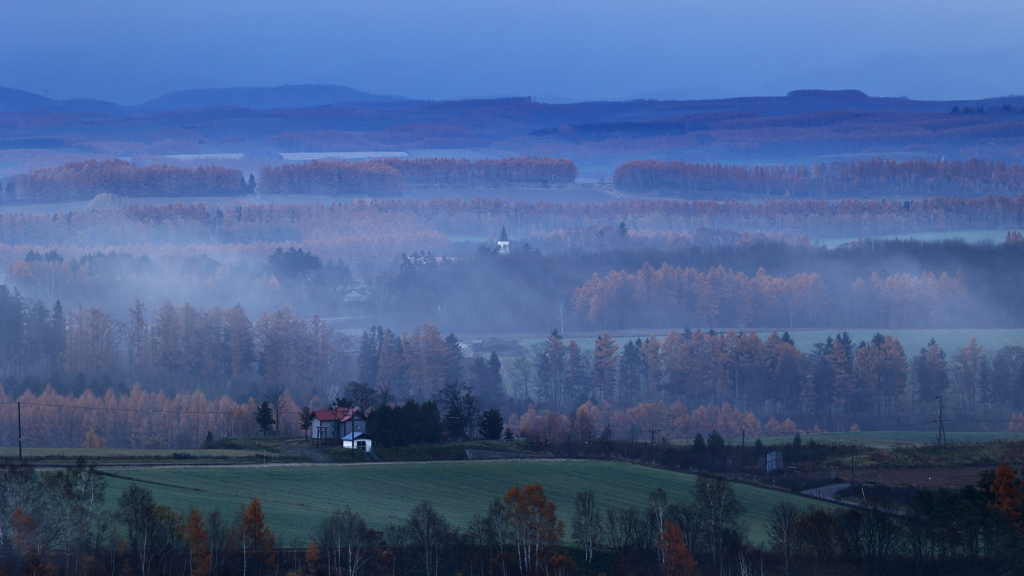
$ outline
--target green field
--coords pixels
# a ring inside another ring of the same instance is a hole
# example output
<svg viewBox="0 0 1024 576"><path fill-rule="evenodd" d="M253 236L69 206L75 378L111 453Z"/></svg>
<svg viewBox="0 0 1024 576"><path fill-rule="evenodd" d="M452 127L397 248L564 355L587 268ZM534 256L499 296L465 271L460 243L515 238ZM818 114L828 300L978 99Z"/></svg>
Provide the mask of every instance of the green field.
<svg viewBox="0 0 1024 576"><path fill-rule="evenodd" d="M46 458L51 459L74 459L80 456L88 458L100 458L109 460L124 459L142 459L146 458L171 459L174 454L188 454L197 458L208 459L236 459L245 458L251 460L252 456L262 452L243 450L215 449L191 450L151 449L115 449L103 448L99 449L79 448L33 448L25 447L23 451L23 457L30 459ZM18 447L0 447L0 458L16 458L18 454Z"/></svg>
<svg viewBox="0 0 1024 576"><path fill-rule="evenodd" d="M512 486L538 482L557 506L559 517L569 525L575 492L592 487L599 507L646 507L649 493L660 486L668 493L670 501L689 501L695 476L618 462L548 460L544 461L488 461L343 465L310 465L129 468L108 469L111 473L138 480L153 491L157 501L183 513L193 504L206 511L218 508L231 519L238 507L254 496L261 498L270 528L276 532L280 545L304 545L315 523L334 509L349 506L364 516L372 527L380 528L402 520L415 503L429 499L451 522L465 527L474 514L484 514L489 503ZM748 510L745 520L751 527L750 538L757 543L765 540L763 525L772 506L784 501L807 506L811 501L793 494L737 484L736 492ZM128 479L110 477L107 501L113 507L120 492L131 483Z"/></svg>
<svg viewBox="0 0 1024 576"><path fill-rule="evenodd" d="M1018 329L952 329L948 330L932 329L913 330L883 329L853 330L848 331L854 342L867 341L877 332L897 337L909 358L914 355L933 338L947 353L947 357L953 357L955 351L968 345L971 338L975 338L984 349L992 353L1005 346L1024 346L1024 330ZM790 334L799 349L809 352L815 343L824 341L827 336L834 336L843 329L817 331L791 331Z"/></svg>
<svg viewBox="0 0 1024 576"><path fill-rule="evenodd" d="M806 353L812 350L815 343L822 342L828 337L844 331L848 332L855 343L870 340L873 335L879 332L897 337L909 357L915 354L933 338L947 353L947 357L951 357L955 351L968 345L971 338L975 338L984 349L993 353L1006 345L1024 346L1024 329L895 329L883 328L851 330L835 329L827 330L788 330L798 348ZM644 338L652 332L660 339L665 338L666 330L645 331L641 330L613 332L614 338L620 346L624 345L627 339ZM572 337L583 350L593 351L597 333L582 334L569 332L565 337L566 342ZM510 337L519 337L521 344L528 348L544 339L541 335L515 335ZM774 329L753 329L764 340ZM471 335L473 339L485 339L490 336ZM787 328L776 328L779 333L786 332ZM728 329L717 329L723 331Z"/></svg>

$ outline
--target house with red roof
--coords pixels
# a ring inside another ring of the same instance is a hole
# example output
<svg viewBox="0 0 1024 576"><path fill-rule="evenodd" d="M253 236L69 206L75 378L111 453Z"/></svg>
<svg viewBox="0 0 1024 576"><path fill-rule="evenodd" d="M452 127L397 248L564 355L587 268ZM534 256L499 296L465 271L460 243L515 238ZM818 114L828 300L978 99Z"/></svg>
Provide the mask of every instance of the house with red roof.
<svg viewBox="0 0 1024 576"><path fill-rule="evenodd" d="M311 429L314 445L340 445L346 448L352 448L365 451L372 451L372 441L365 435L366 423L366 418L358 408L333 408L313 411L313 416Z"/></svg>

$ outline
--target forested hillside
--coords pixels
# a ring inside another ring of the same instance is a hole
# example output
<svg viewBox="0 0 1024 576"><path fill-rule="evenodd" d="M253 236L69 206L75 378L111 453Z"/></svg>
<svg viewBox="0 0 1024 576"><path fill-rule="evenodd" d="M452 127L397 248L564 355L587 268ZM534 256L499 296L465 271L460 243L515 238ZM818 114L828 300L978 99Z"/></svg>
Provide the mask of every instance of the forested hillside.
<svg viewBox="0 0 1024 576"><path fill-rule="evenodd" d="M964 161L980 158L1011 163L1019 161L1019 149L1024 141L1024 100L1017 96L971 101L934 102L872 97L857 91L803 90L782 97L744 98L684 102L647 100L553 104L524 98L430 102L411 100L356 102L310 108L215 106L159 110L130 108L90 101L58 102L30 94L11 95L7 113L0 120L0 176L5 182L37 168L54 168L70 161L130 158L138 164L169 164L189 168L215 163L256 175L265 165L275 169L288 164L278 154L383 151L405 152L430 151L446 158L478 157L480 149L492 157L536 156L572 159L591 180L610 179L615 166L630 160L675 160L693 163L782 164L808 167L842 158L856 160L871 154L898 161L910 159ZM950 187L952 195L975 195L975 189ZM945 193L927 189L920 194Z"/></svg>

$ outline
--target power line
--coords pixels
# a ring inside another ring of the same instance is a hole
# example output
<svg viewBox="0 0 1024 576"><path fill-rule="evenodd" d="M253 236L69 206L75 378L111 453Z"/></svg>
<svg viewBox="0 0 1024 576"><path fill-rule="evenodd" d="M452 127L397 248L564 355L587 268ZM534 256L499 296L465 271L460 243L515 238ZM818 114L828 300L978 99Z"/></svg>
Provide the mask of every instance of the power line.
<svg viewBox="0 0 1024 576"><path fill-rule="evenodd" d="M108 411L148 413L155 414L159 413L174 414L204 414L227 415L235 415L239 412L211 411L181 410L134 409L130 408L115 408L103 406L79 406L41 403L27 402L0 402L0 405L13 405L17 404L34 406L53 407L67 409L104 410ZM284 411L287 413L297 413L301 414L301 411Z"/></svg>

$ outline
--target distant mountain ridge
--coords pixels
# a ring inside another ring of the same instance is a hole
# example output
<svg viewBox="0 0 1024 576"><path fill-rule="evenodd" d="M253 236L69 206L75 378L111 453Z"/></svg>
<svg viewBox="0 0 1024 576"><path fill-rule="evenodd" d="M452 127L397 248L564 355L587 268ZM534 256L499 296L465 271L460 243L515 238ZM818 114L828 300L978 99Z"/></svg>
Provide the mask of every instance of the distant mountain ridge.
<svg viewBox="0 0 1024 576"><path fill-rule="evenodd" d="M338 85L288 85L273 87L248 87L188 90L169 93L139 105L127 106L91 99L56 100L24 90L0 87L0 113L16 113L36 110L116 114L224 107L236 107L258 110L281 109L307 109L340 104L365 104L374 107L397 105L404 108L410 105L427 104L434 108L456 108L485 106L498 101L530 101L530 98L475 99L432 102L413 100L398 96L373 94ZM800 89L791 91L784 96L757 96L656 101L671 106L673 116L714 112L746 112L772 116L830 110L894 110L928 112L948 112L952 106L991 107L1009 103L1015 106L1024 104L1023 96L1004 96L970 100L925 101L902 98L871 96L859 90ZM614 109L635 104L637 100L555 103L552 109L567 109L589 107Z"/></svg>
<svg viewBox="0 0 1024 576"><path fill-rule="evenodd" d="M310 108L348 102L385 102L405 100L405 98L394 96L373 94L338 85L287 85L274 87L246 87L211 89L197 89L172 92L134 107L143 110L165 110L199 108L219 106L235 106L253 109L267 109L286 108L293 109Z"/></svg>
<svg viewBox="0 0 1024 576"><path fill-rule="evenodd" d="M275 87L246 87L215 89L200 89L172 92L135 106L126 106L99 100L80 98L65 100L57 100L20 89L0 87L0 113L16 113L36 110L119 113L135 110L144 111L159 111L229 106L256 109L300 109L352 102L394 102L407 100L403 97L368 93L338 85L288 85Z"/></svg>
<svg viewBox="0 0 1024 576"><path fill-rule="evenodd" d="M50 105L52 105L55 101L47 97L22 90L11 88L0 87L0 113L12 113L45 108Z"/></svg>

